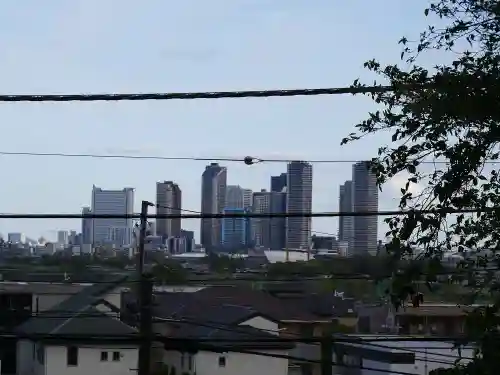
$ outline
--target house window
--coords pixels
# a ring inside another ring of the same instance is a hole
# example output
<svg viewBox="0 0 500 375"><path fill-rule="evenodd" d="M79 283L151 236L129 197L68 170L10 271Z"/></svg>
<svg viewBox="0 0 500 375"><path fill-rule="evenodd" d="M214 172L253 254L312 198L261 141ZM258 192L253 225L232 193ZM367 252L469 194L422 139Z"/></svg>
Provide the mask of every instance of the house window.
<svg viewBox="0 0 500 375"><path fill-rule="evenodd" d="M220 356L218 359L219 368L220 367L225 367L226 365L226 357L224 356Z"/></svg>
<svg viewBox="0 0 500 375"><path fill-rule="evenodd" d="M78 366L78 347L74 346L68 346L67 349L67 366Z"/></svg>
<svg viewBox="0 0 500 375"><path fill-rule="evenodd" d="M115 352L117 351L113 352L113 361L120 361L121 357L121 353L119 352Z"/></svg>
<svg viewBox="0 0 500 375"><path fill-rule="evenodd" d="M102 351L100 354L100 360L103 361L108 361L108 352L106 351Z"/></svg>

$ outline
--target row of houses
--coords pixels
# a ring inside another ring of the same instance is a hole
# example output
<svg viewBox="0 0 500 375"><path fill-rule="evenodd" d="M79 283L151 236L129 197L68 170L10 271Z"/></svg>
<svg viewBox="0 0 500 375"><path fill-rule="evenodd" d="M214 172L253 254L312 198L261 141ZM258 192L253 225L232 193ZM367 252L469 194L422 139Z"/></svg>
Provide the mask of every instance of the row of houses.
<svg viewBox="0 0 500 375"><path fill-rule="evenodd" d="M333 333L334 343L331 355L334 374L363 374L378 373L383 370L423 374L434 368L451 366L458 355L451 342L425 341L429 336L441 334L445 330L461 333L465 310L453 305L423 305L419 308L410 308L396 313L383 306L364 306L352 300L336 296L332 293L296 294L291 292L254 290L243 286L177 286L175 291L166 289L155 293L153 308L155 340L151 355L152 371L158 374L238 375L311 375L320 373L321 347L318 342L301 342L300 338L321 338L333 327L348 327L352 333ZM10 319L8 324L3 324L4 338L0 345L2 374L37 375L81 375L91 373L95 375L119 375L136 372L138 357L137 301L133 291L124 286L125 278L91 284L47 283L0 283L0 296L4 296L0 319ZM412 346L427 348L425 356ZM390 335L386 326L396 328ZM403 335L411 334L412 339L407 341ZM464 350L463 356L471 354Z"/></svg>

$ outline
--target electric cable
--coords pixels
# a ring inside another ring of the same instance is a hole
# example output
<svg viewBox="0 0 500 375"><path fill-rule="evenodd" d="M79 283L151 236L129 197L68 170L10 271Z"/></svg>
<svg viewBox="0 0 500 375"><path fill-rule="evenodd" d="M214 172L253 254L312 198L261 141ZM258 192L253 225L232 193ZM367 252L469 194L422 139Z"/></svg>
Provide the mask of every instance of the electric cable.
<svg viewBox="0 0 500 375"><path fill-rule="evenodd" d="M322 159L278 158L263 158L250 156L240 157L198 157L176 156L148 155L107 154L91 153L74 153L56 152L0 151L0 156L22 156L45 157L91 158L102 159L119 159L142 160L177 161L195 161L218 162L236 162L251 165L263 163L289 163L295 161L300 161L312 164L340 164L344 163L353 164L365 161L365 160ZM439 160L434 161L424 160L418 164L447 164L447 161ZM499 164L500 160L486 160L485 163L490 164Z"/></svg>
<svg viewBox="0 0 500 375"><path fill-rule="evenodd" d="M135 101L158 100L183 100L206 99L253 98L285 97L351 94L383 93L396 90L396 86L387 86L375 85L373 86L354 86L334 88L292 89L260 90L230 91L199 92L155 93L124 93L102 94L47 94L35 95L31 94L9 95L0 95L0 102L80 102L103 101ZM407 85L397 88L403 90L413 90L422 87L422 85Z"/></svg>
<svg viewBox="0 0 500 375"><path fill-rule="evenodd" d="M146 218L151 219L219 219L228 218L280 218L293 217L298 218L311 217L339 217L343 216L354 217L374 216L419 215L441 215L467 213L492 213L500 211L500 207L495 206L478 209L461 209L453 208L439 209L419 210L420 209L400 210L367 211L345 212L333 212L273 213L214 213L192 214L148 214ZM141 214L56 214L52 213L38 214L30 214L0 213L0 219L82 219L86 218L91 219L141 219Z"/></svg>

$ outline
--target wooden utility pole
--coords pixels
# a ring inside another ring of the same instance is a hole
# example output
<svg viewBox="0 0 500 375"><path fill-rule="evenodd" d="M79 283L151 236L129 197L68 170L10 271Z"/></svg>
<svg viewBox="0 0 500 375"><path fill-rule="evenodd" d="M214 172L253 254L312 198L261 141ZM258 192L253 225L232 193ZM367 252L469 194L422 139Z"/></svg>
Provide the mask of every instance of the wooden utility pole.
<svg viewBox="0 0 500 375"><path fill-rule="evenodd" d="M146 201L142 201L140 219L140 230L138 248L138 255L139 257L137 267L139 285L138 292L138 299L140 319L139 324L140 338L141 342L140 346L138 364L138 375L150 375L152 338L152 304L153 282L151 277L144 272L145 252L145 246L148 223L147 219L149 207L154 205L150 202Z"/></svg>
<svg viewBox="0 0 500 375"><path fill-rule="evenodd" d="M321 375L333 375L333 363L332 359L333 355L333 340L332 331L330 327L326 327L326 328L321 341Z"/></svg>

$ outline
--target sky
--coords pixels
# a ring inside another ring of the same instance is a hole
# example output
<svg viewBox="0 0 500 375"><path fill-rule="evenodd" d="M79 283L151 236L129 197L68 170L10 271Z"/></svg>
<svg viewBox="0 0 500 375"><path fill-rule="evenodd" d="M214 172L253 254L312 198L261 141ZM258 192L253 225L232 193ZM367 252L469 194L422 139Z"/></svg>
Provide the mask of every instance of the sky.
<svg viewBox="0 0 500 375"><path fill-rule="evenodd" d="M361 0L185 0L181 1L163 0L23 0L0 3L0 78L2 94L32 94L172 92L337 87L348 86L357 78L373 80L362 64L372 57L389 64L399 62L400 47L397 43L402 36L416 37L428 24L422 12L426 2L391 0L380 2ZM378 147L390 142L388 135L376 135L346 146L340 146L340 141L375 107L371 100L363 96L336 95L311 97L175 101L64 103L0 103L1 151L121 154L219 158L253 156L261 158L363 160L375 156ZM142 199L154 200L156 181L173 179L183 190L183 208L199 211L201 194L201 175L206 163L193 161L144 161L50 157L0 156L4 179L0 186L0 213L80 213L82 206L90 204L92 184L107 189L135 188L137 212ZM313 211L338 211L339 185L351 177L351 166L347 163L313 165ZM269 163L247 166L241 163L221 163L228 167L228 183L258 190L269 187L271 175L286 171L286 164ZM80 230L80 220L0 220L0 233L23 232L33 238L54 238L55 230ZM395 209L402 177L386 185L380 196L379 209ZM313 230L337 234L337 219L314 219ZM199 231L199 221L183 220L184 229Z"/></svg>

